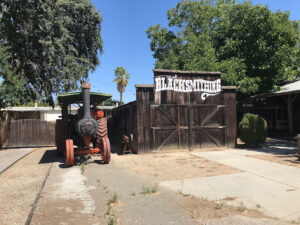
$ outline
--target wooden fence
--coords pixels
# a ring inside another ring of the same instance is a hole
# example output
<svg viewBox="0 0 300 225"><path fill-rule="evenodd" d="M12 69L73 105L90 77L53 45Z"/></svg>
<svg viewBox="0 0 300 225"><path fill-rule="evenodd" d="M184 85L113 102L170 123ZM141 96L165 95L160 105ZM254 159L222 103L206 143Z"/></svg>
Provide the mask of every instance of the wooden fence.
<svg viewBox="0 0 300 225"><path fill-rule="evenodd" d="M55 146L55 122L42 121L42 120L29 119L27 120L18 120L6 122L0 122L0 148L9 148L30 147L54 146Z"/></svg>

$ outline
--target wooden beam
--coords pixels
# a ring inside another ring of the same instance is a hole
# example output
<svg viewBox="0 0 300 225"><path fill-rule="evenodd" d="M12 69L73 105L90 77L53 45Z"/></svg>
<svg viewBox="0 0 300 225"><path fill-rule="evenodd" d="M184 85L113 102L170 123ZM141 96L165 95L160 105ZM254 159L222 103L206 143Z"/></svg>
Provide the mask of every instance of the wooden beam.
<svg viewBox="0 0 300 225"><path fill-rule="evenodd" d="M294 130L294 126L293 113L293 99L291 95L288 95L287 103L288 105L288 115L289 129L289 133L292 134L293 134Z"/></svg>

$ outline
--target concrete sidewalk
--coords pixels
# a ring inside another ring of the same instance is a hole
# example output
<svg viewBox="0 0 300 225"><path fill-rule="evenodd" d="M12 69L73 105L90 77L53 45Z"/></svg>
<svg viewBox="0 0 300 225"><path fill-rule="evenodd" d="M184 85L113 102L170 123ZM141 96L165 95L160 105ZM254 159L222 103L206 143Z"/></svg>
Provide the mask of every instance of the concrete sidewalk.
<svg viewBox="0 0 300 225"><path fill-rule="evenodd" d="M264 154L268 154L251 150L241 150L229 150L213 152L195 152L190 154L213 161L241 170L245 172L235 174L210 177L204 177L193 179L187 179L183 180L162 182L161 185L180 191L185 194L189 194L215 201L220 201L240 207L244 207L257 209L268 215L289 221L300 221L300 169L266 161L249 157L246 155Z"/></svg>
<svg viewBox="0 0 300 225"><path fill-rule="evenodd" d="M10 167L15 163L36 149L38 148L19 148L17 149L10 149L0 150L0 174Z"/></svg>

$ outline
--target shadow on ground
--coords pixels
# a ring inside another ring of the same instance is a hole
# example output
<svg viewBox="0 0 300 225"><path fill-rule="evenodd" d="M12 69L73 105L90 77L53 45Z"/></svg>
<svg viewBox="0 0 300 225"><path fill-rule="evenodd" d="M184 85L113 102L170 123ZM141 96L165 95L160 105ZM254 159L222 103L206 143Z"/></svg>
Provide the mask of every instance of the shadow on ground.
<svg viewBox="0 0 300 225"><path fill-rule="evenodd" d="M272 140L267 140L267 142L263 145L259 147L251 148L253 147L248 147L243 144L236 145L238 146L236 147L241 149L239 150L243 150L244 149L250 151L254 151L258 152L269 153L279 155L285 155L290 156L297 155L298 153L298 149L296 141L287 140L275 139L270 139Z"/></svg>
<svg viewBox="0 0 300 225"><path fill-rule="evenodd" d="M51 149L46 151L45 152L40 161L39 164L45 164L49 163L58 162L64 163L64 156L62 156L58 155L56 150L55 149Z"/></svg>

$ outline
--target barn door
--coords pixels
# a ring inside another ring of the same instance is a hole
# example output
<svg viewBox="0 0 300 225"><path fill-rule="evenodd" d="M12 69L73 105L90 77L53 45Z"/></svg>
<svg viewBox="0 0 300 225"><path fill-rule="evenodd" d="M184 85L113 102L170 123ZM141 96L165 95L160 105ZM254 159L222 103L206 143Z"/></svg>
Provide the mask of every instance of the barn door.
<svg viewBox="0 0 300 225"><path fill-rule="evenodd" d="M221 147L225 145L225 129L226 127L224 123L224 113L225 105L197 105L195 106L191 106L190 115L190 123L189 138L190 150L196 149L207 148Z"/></svg>
<svg viewBox="0 0 300 225"><path fill-rule="evenodd" d="M150 105L150 121L151 149L152 151L175 150L190 150L208 147L220 147L224 145L224 126L222 118L223 118L223 111L224 106L218 105L213 105L209 106L205 105L196 105L192 106L188 105L163 104L161 105Z"/></svg>
<svg viewBox="0 0 300 225"><path fill-rule="evenodd" d="M188 149L188 134L189 136L188 127L188 107L184 105L163 104L165 105L150 105L150 133L152 142L150 148L154 151L171 150Z"/></svg>

